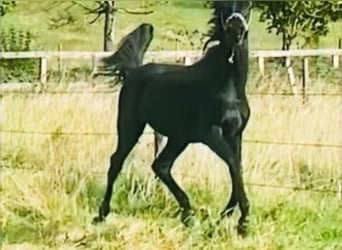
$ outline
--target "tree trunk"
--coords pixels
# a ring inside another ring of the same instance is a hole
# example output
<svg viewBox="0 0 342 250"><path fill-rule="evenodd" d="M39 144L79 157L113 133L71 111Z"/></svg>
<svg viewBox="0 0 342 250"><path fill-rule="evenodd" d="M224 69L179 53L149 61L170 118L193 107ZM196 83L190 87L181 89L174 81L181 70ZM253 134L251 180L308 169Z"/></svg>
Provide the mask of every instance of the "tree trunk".
<svg viewBox="0 0 342 250"><path fill-rule="evenodd" d="M105 6L105 10L104 29L104 39L103 50L106 51L112 51L113 47L112 33L113 29L114 19L114 10L116 1L114 0L110 1L106 1L104 2Z"/></svg>
<svg viewBox="0 0 342 250"><path fill-rule="evenodd" d="M283 32L282 35L282 50L289 50L291 46L292 42L292 40L287 32Z"/></svg>
<svg viewBox="0 0 342 250"><path fill-rule="evenodd" d="M287 32L283 32L282 35L282 50L284 51L289 49L288 37ZM282 66L285 67L286 65L286 60L284 57L282 60Z"/></svg>
<svg viewBox="0 0 342 250"><path fill-rule="evenodd" d="M113 40L112 44L113 44L116 42L115 31L116 23L117 15L116 17L115 12L113 12L112 19L112 42ZM117 1L116 0L112 0L112 6L115 10L116 8Z"/></svg>

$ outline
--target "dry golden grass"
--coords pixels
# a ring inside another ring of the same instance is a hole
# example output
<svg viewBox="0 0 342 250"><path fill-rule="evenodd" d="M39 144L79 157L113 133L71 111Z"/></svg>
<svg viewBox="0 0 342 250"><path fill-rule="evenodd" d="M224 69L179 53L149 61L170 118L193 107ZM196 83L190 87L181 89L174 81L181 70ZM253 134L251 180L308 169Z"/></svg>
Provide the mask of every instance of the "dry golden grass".
<svg viewBox="0 0 342 250"><path fill-rule="evenodd" d="M329 148L243 143L243 162L248 193L252 204L251 235L245 239L240 239L235 232L236 215L233 220L226 220L218 226L211 225L227 201L230 182L226 166L203 145L191 145L178 159L173 170L175 178L189 193L194 207L198 212L196 225L191 229L185 229L173 215L178 208L172 196L161 184L154 180L150 166L153 159L153 138L149 128L127 161L125 169L117 182L112 204L113 211L104 225L94 226L89 223L96 212L103 194L109 158L116 145L116 135L59 135L58 132L85 133L116 133L117 94L96 94L87 93L64 95L3 95L1 102L1 126L2 130L45 131L53 134L21 134L1 133L1 164L2 172L1 191L2 195L1 220L3 232L3 249L228 249L339 249L342 237L341 201L333 194L305 192L254 186L249 184L256 183L279 186L293 186L311 189L335 189L342 180L342 158L341 149ZM331 144L342 145L341 122L342 97L311 97L307 104L302 105L300 100L293 97L261 96L250 96L252 116L245 134L245 140L262 140L316 144ZM204 220L207 212L210 218Z"/></svg>

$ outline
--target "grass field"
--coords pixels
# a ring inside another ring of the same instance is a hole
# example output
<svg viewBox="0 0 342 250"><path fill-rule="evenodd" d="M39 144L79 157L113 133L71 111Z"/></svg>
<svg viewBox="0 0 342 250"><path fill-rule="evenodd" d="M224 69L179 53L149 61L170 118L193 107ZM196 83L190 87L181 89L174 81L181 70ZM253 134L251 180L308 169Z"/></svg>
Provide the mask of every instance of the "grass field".
<svg viewBox="0 0 342 250"><path fill-rule="evenodd" d="M219 213L226 204L230 194L230 179L226 165L203 145L192 145L179 157L173 169L173 175L190 196L192 205L196 212L195 225L191 228L184 228L180 222L175 201L164 185L155 180L150 166L153 159L153 138L149 127L127 160L124 169L115 186L115 192L111 203L112 212L104 224L93 226L90 221L96 214L104 192L109 158L116 145L117 94L84 93L63 95L38 94L0 95L0 125L2 130L49 132L45 134L1 133L0 143L1 155L1 198L0 219L2 230L0 237L1 249L149 249L213 249L276 250L285 249L342 250L342 203L337 194L328 191L338 189L342 181L342 148L267 144L245 142L243 146L243 162L247 191L251 204L251 220L249 236L243 239L237 236L235 229L238 213L216 225ZM342 100L340 96L311 96L304 106L299 98L288 96L262 96L250 95L252 115L244 136L246 140L342 145L342 121L341 114ZM55 50L60 43L64 50L102 50L102 27L100 22L88 27L84 17L72 27L50 30L47 19L57 13L47 8L49 2L35 1L21 1L16 11L5 16L0 25L7 27L14 24L31 30L37 34L35 49ZM117 22L116 37L121 37L143 21L152 21L156 27L156 36L151 49L176 49L174 33L183 29L205 31L210 11L204 9L180 8L174 5L168 5L166 20L165 6L154 6L155 14L148 16L129 16L120 14ZM261 80L253 73L247 85L250 92L289 92L289 86L282 73L268 68L268 76ZM321 71L315 73L309 87L310 92L341 93L340 72L332 72L318 66ZM264 25L258 22L255 12L251 32L251 49L276 49L280 47L279 38L264 31ZM333 23L331 35L321 38L321 47L336 47L338 31L342 29L341 23ZM135 1L123 1L119 3L133 7L137 5ZM189 48L189 41L183 41L177 48ZM82 135L82 133L94 133L98 135Z"/></svg>
<svg viewBox="0 0 342 250"><path fill-rule="evenodd" d="M59 13L67 12L63 9L69 5L67 3L58 7L52 7L51 1L29 1L21 0L14 11L4 16L1 21L1 28L13 26L29 30L36 35L33 49L56 50L61 43L63 50L102 50L102 34L103 18L91 25L87 23L94 17L85 15L82 9L78 8L70 9L76 21L71 25L56 29L51 28L51 18L57 17ZM193 49L188 38L177 34L188 30L190 33L195 30L204 33L208 30L207 22L211 13L211 9L199 8L188 8L171 3L156 5L150 8L154 13L150 15L130 15L119 12L117 17L115 30L114 34L117 39L115 43L124 35L128 33L142 22L151 22L155 27L155 38L152 43L150 50L158 50ZM265 24L258 22L259 16L258 12L254 11L251 25L250 38L250 45L251 49L281 49L280 38L273 34L269 34L265 29ZM336 48L340 32L342 29L342 22L330 24L330 33L326 36L320 38L320 47L325 48ZM117 6L137 9L140 5L140 1L119 1ZM203 43L200 40L198 35L191 39L194 43L195 48L202 48ZM179 42L175 41L177 37Z"/></svg>
<svg viewBox="0 0 342 250"><path fill-rule="evenodd" d="M153 151L151 134L144 135L126 163L125 169L116 184L111 213L106 223L98 226L91 225L91 220L96 213L104 191L109 157L116 143L115 135L92 136L72 135L66 136L56 135L58 131L81 133L115 133L116 111L116 94L106 94L42 95L3 96L1 103L2 128L29 131L49 131L52 135L26 134L1 134L2 161L1 206L2 239L3 249L228 249L342 249L342 225L341 203L336 194L311 192L311 189L336 190L342 179L342 166L341 149L259 144L244 143L243 162L248 193L252 205L251 218L251 234L245 239L238 238L234 229L238 214L217 226L213 225L228 199L230 182L226 166L203 145L194 145L188 148L177 161L173 171L175 177L189 193L196 212L195 226L187 230L175 216L177 206L173 198L163 185L155 181L150 167ZM299 100L291 97L251 96L252 116L244 139L310 143L317 144L342 144L340 107L342 102L340 97L313 97L303 106ZM306 191L256 186L252 184L264 184L272 186L302 188Z"/></svg>

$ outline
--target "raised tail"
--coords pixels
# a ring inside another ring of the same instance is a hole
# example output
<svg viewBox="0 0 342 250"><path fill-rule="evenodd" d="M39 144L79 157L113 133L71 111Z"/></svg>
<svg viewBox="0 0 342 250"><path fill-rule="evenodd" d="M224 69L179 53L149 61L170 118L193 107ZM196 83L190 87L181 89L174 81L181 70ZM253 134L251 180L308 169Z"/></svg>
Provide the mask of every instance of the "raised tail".
<svg viewBox="0 0 342 250"><path fill-rule="evenodd" d="M113 76L117 76L124 79L129 71L142 65L144 56L153 38L153 33L154 29L152 24L147 23L143 23L130 33L120 40L118 48L116 52L110 56L101 59L102 65L97 67L98 72L93 75L95 77L100 75Z"/></svg>

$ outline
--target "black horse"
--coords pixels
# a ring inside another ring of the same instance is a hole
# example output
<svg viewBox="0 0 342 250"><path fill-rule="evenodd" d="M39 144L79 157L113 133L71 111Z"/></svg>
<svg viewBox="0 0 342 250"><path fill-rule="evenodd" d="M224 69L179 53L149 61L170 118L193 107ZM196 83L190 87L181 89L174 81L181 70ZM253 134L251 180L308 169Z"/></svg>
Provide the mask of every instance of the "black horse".
<svg viewBox="0 0 342 250"><path fill-rule="evenodd" d="M171 168L175 160L184 149L191 143L202 143L206 145L228 164L232 180L232 195L221 216L230 215L238 203L241 213L238 225L238 233L245 233L248 221L249 203L245 192L241 170L241 141L242 133L247 123L250 113L245 91L248 68L248 22L251 6L248 1L236 1L232 2L214 2L214 16L210 23L214 24L209 41L219 40L219 44L209 49L201 60L190 66L184 66L152 63L140 66L144 54L153 36L153 27L148 24L141 25L139 29L146 38L135 42L128 38L112 57L106 59L109 64L114 65L113 69L122 77L123 86L119 97L118 132L118 143L116 151L111 157L105 196L99 211L99 215L94 218L95 223L101 221L109 214L113 185L120 171L127 156L137 142L147 123L160 134L168 137L167 145L152 164L153 171L169 189L175 197L182 209L181 221L187 224L191 211L190 201L184 191L180 188L171 175Z"/></svg>

